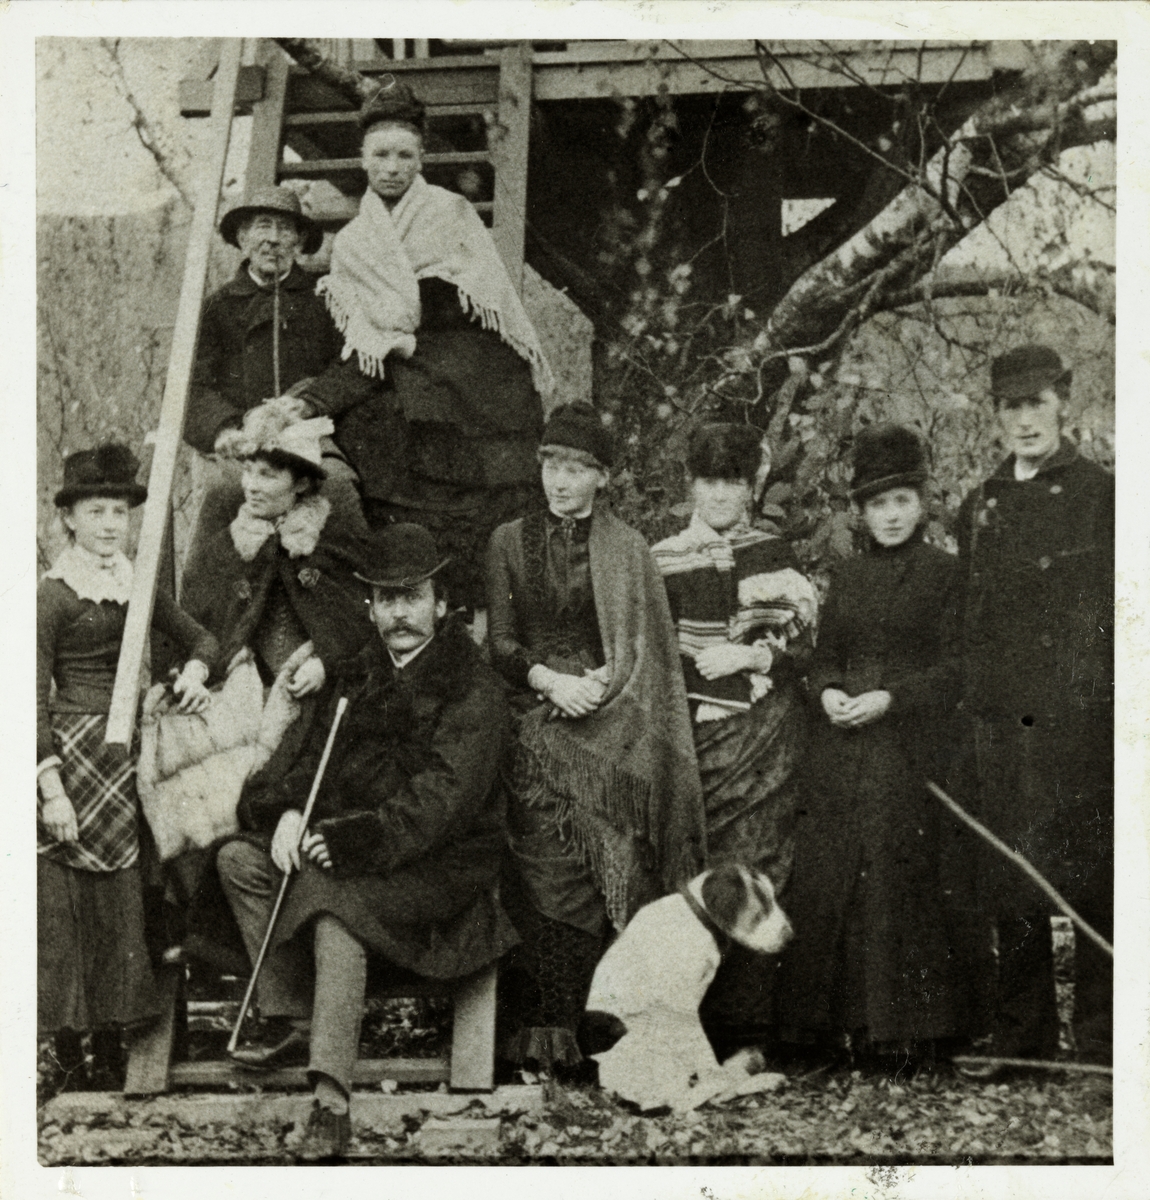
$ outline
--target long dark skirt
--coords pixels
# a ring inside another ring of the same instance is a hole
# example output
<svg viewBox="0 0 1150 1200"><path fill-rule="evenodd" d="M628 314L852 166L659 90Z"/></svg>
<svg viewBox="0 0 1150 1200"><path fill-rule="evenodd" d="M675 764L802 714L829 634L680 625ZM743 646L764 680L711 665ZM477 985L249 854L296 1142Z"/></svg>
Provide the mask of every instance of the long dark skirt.
<svg viewBox="0 0 1150 1200"><path fill-rule="evenodd" d="M940 882L940 808L923 786L921 771L908 756L893 722L881 721L856 732L822 728L813 746L797 828L794 876L784 902L796 932L783 957L779 981L779 1021L789 1041L808 1042L846 1034L878 1051L896 1051L964 1034L968 1027Z"/></svg>
<svg viewBox="0 0 1150 1200"><path fill-rule="evenodd" d="M44 1036L65 1028L81 1031L112 1025L134 1025L157 1017L160 1008L145 942L143 906L139 867L134 866L107 872L86 871L57 864L41 855L37 860L38 1017L39 1032Z"/></svg>
<svg viewBox="0 0 1150 1200"><path fill-rule="evenodd" d="M790 876L793 854L793 829L797 799L796 772L806 740L806 711L801 699L791 688L779 687L753 706L749 711L695 727L696 749L704 795L708 868L732 861L764 872L781 891ZM701 1006L701 1015L709 1034L718 1042L728 1038L757 1040L772 1019L776 957L758 954L736 945L729 949Z"/></svg>

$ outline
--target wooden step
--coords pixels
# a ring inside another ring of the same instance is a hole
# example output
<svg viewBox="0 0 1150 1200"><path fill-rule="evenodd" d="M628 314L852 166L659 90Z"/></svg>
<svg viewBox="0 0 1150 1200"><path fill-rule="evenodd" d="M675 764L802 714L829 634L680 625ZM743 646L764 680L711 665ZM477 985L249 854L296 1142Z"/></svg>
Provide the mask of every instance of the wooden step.
<svg viewBox="0 0 1150 1200"><path fill-rule="evenodd" d="M208 1087L223 1088L232 1083L254 1087L308 1087L307 1068L302 1066L270 1071L257 1071L245 1068L228 1060L175 1063L171 1065L168 1082L169 1087ZM418 1084L448 1082L451 1076L450 1063L446 1058L396 1058L392 1059L361 1059L356 1064L352 1081L357 1085L377 1085L384 1080L393 1080L399 1083Z"/></svg>
<svg viewBox="0 0 1150 1200"><path fill-rule="evenodd" d="M359 211L359 198L355 196L346 196L339 199L325 200L322 204L308 210L308 215L319 224L326 226L342 225L357 216ZM494 206L492 201L471 202L476 211L482 216L492 215Z"/></svg>
<svg viewBox="0 0 1150 1200"><path fill-rule="evenodd" d="M277 174L282 178L308 178L362 169L360 158L333 158L329 159L307 159L297 162L282 162L277 165ZM451 151L424 155L422 160L425 166L490 163L492 159L491 151Z"/></svg>
<svg viewBox="0 0 1150 1200"><path fill-rule="evenodd" d="M301 127L324 125L353 125L358 121L359 110L332 112L305 112L286 115L284 124L288 127ZM485 114L494 112L495 104L472 103L468 104L427 105L427 117L431 119Z"/></svg>

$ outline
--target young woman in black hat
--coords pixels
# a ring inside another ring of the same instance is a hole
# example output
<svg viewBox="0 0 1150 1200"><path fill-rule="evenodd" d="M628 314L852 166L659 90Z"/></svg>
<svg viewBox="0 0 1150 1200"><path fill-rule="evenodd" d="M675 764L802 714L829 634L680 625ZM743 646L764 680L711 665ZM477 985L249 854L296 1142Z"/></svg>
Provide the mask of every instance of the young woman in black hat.
<svg viewBox="0 0 1150 1200"><path fill-rule="evenodd" d="M40 582L37 594L37 774L39 798L37 836L38 1025L42 1035L55 1034L58 1064L69 1074L82 1067L81 1033L93 1030L96 1066L116 1072L121 1052L121 1029L157 1016L159 1011L144 935L134 759L103 743L132 583L132 565L125 555L130 509L144 502L147 490L136 482L137 460L123 445L109 444L69 455L64 464L64 485L54 498L70 542ZM218 654L215 639L159 591L152 625L184 648L189 658L173 685L182 712L200 712L210 699L204 685Z"/></svg>
<svg viewBox="0 0 1150 1200"><path fill-rule="evenodd" d="M852 492L869 535L866 552L838 564L825 605L807 683L821 718L810 750L797 826L792 883L784 901L796 933L782 960L778 991L778 1016L783 1039L801 1045L876 1055L889 1067L932 1058L937 1043L963 1036L965 1021L951 971L939 878L939 809L922 783L937 774L947 742L946 720L957 699L958 670L943 623L955 605L956 559L923 540L927 470L925 446L912 430L889 425L864 429L856 438Z"/></svg>
<svg viewBox="0 0 1150 1200"><path fill-rule="evenodd" d="M337 419L336 440L361 478L367 523L375 527L392 520L418 522L430 529L453 560L449 579L455 599L469 607L482 604L482 553L493 528L525 512L537 489L534 454L542 424L542 397L552 388L552 377L534 329L488 229L466 197L429 183L421 175L426 128L425 107L404 84L396 84L369 102L360 115L362 160L368 183L358 214L334 239L331 270L318 288L344 337L343 359L299 391L314 413Z"/></svg>

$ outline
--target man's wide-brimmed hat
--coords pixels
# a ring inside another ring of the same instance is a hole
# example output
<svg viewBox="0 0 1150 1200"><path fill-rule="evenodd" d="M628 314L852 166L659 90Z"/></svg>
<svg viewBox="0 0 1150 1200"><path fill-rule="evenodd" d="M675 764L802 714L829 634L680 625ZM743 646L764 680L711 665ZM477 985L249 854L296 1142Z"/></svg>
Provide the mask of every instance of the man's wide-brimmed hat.
<svg viewBox="0 0 1150 1200"><path fill-rule="evenodd" d="M450 562L450 558L440 556L433 536L425 527L414 523L397 523L382 527L362 540L360 569L355 572L357 578L375 588L413 590L426 580L432 577Z"/></svg>
<svg viewBox="0 0 1150 1200"><path fill-rule="evenodd" d="M64 462L64 486L55 494L55 505L61 508L68 507L80 500L94 497L123 498L133 507L143 504L147 497L147 489L135 480L139 469L139 462L126 446L118 443L107 443L95 448L77 451L67 457Z"/></svg>
<svg viewBox="0 0 1150 1200"><path fill-rule="evenodd" d="M256 189L239 205L233 208L220 220L220 232L225 241L238 248L238 230L243 221L249 217L262 213L276 213L289 216L294 220L301 237L301 251L307 255L313 254L322 246L323 232L321 226L304 213L298 194L283 185Z"/></svg>
<svg viewBox="0 0 1150 1200"><path fill-rule="evenodd" d="M921 487L928 479L927 452L923 441L915 431L895 423L864 427L855 437L853 456L854 468L850 492L851 498L860 503L885 491L900 487Z"/></svg>
<svg viewBox="0 0 1150 1200"><path fill-rule="evenodd" d="M1071 374L1056 351L1046 345L1032 344L1018 347L994 359L991 364L991 391L997 402L1008 402L1034 397L1047 388L1070 378Z"/></svg>
<svg viewBox="0 0 1150 1200"><path fill-rule="evenodd" d="M241 459L263 457L274 465L286 467L322 480L327 473L322 463L323 454L322 439L334 434L334 424L328 416L301 420L272 401L246 411L241 429L225 431L217 440L216 449L222 457Z"/></svg>

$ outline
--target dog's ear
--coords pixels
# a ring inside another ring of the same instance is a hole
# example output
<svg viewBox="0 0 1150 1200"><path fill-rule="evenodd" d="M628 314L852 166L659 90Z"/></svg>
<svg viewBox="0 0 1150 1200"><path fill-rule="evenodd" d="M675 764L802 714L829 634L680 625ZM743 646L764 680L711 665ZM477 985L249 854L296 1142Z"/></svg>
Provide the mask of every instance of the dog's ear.
<svg viewBox="0 0 1150 1200"><path fill-rule="evenodd" d="M731 934L748 901L747 883L742 872L737 864L726 863L710 871L702 883L701 890L703 905L711 919L727 934Z"/></svg>

